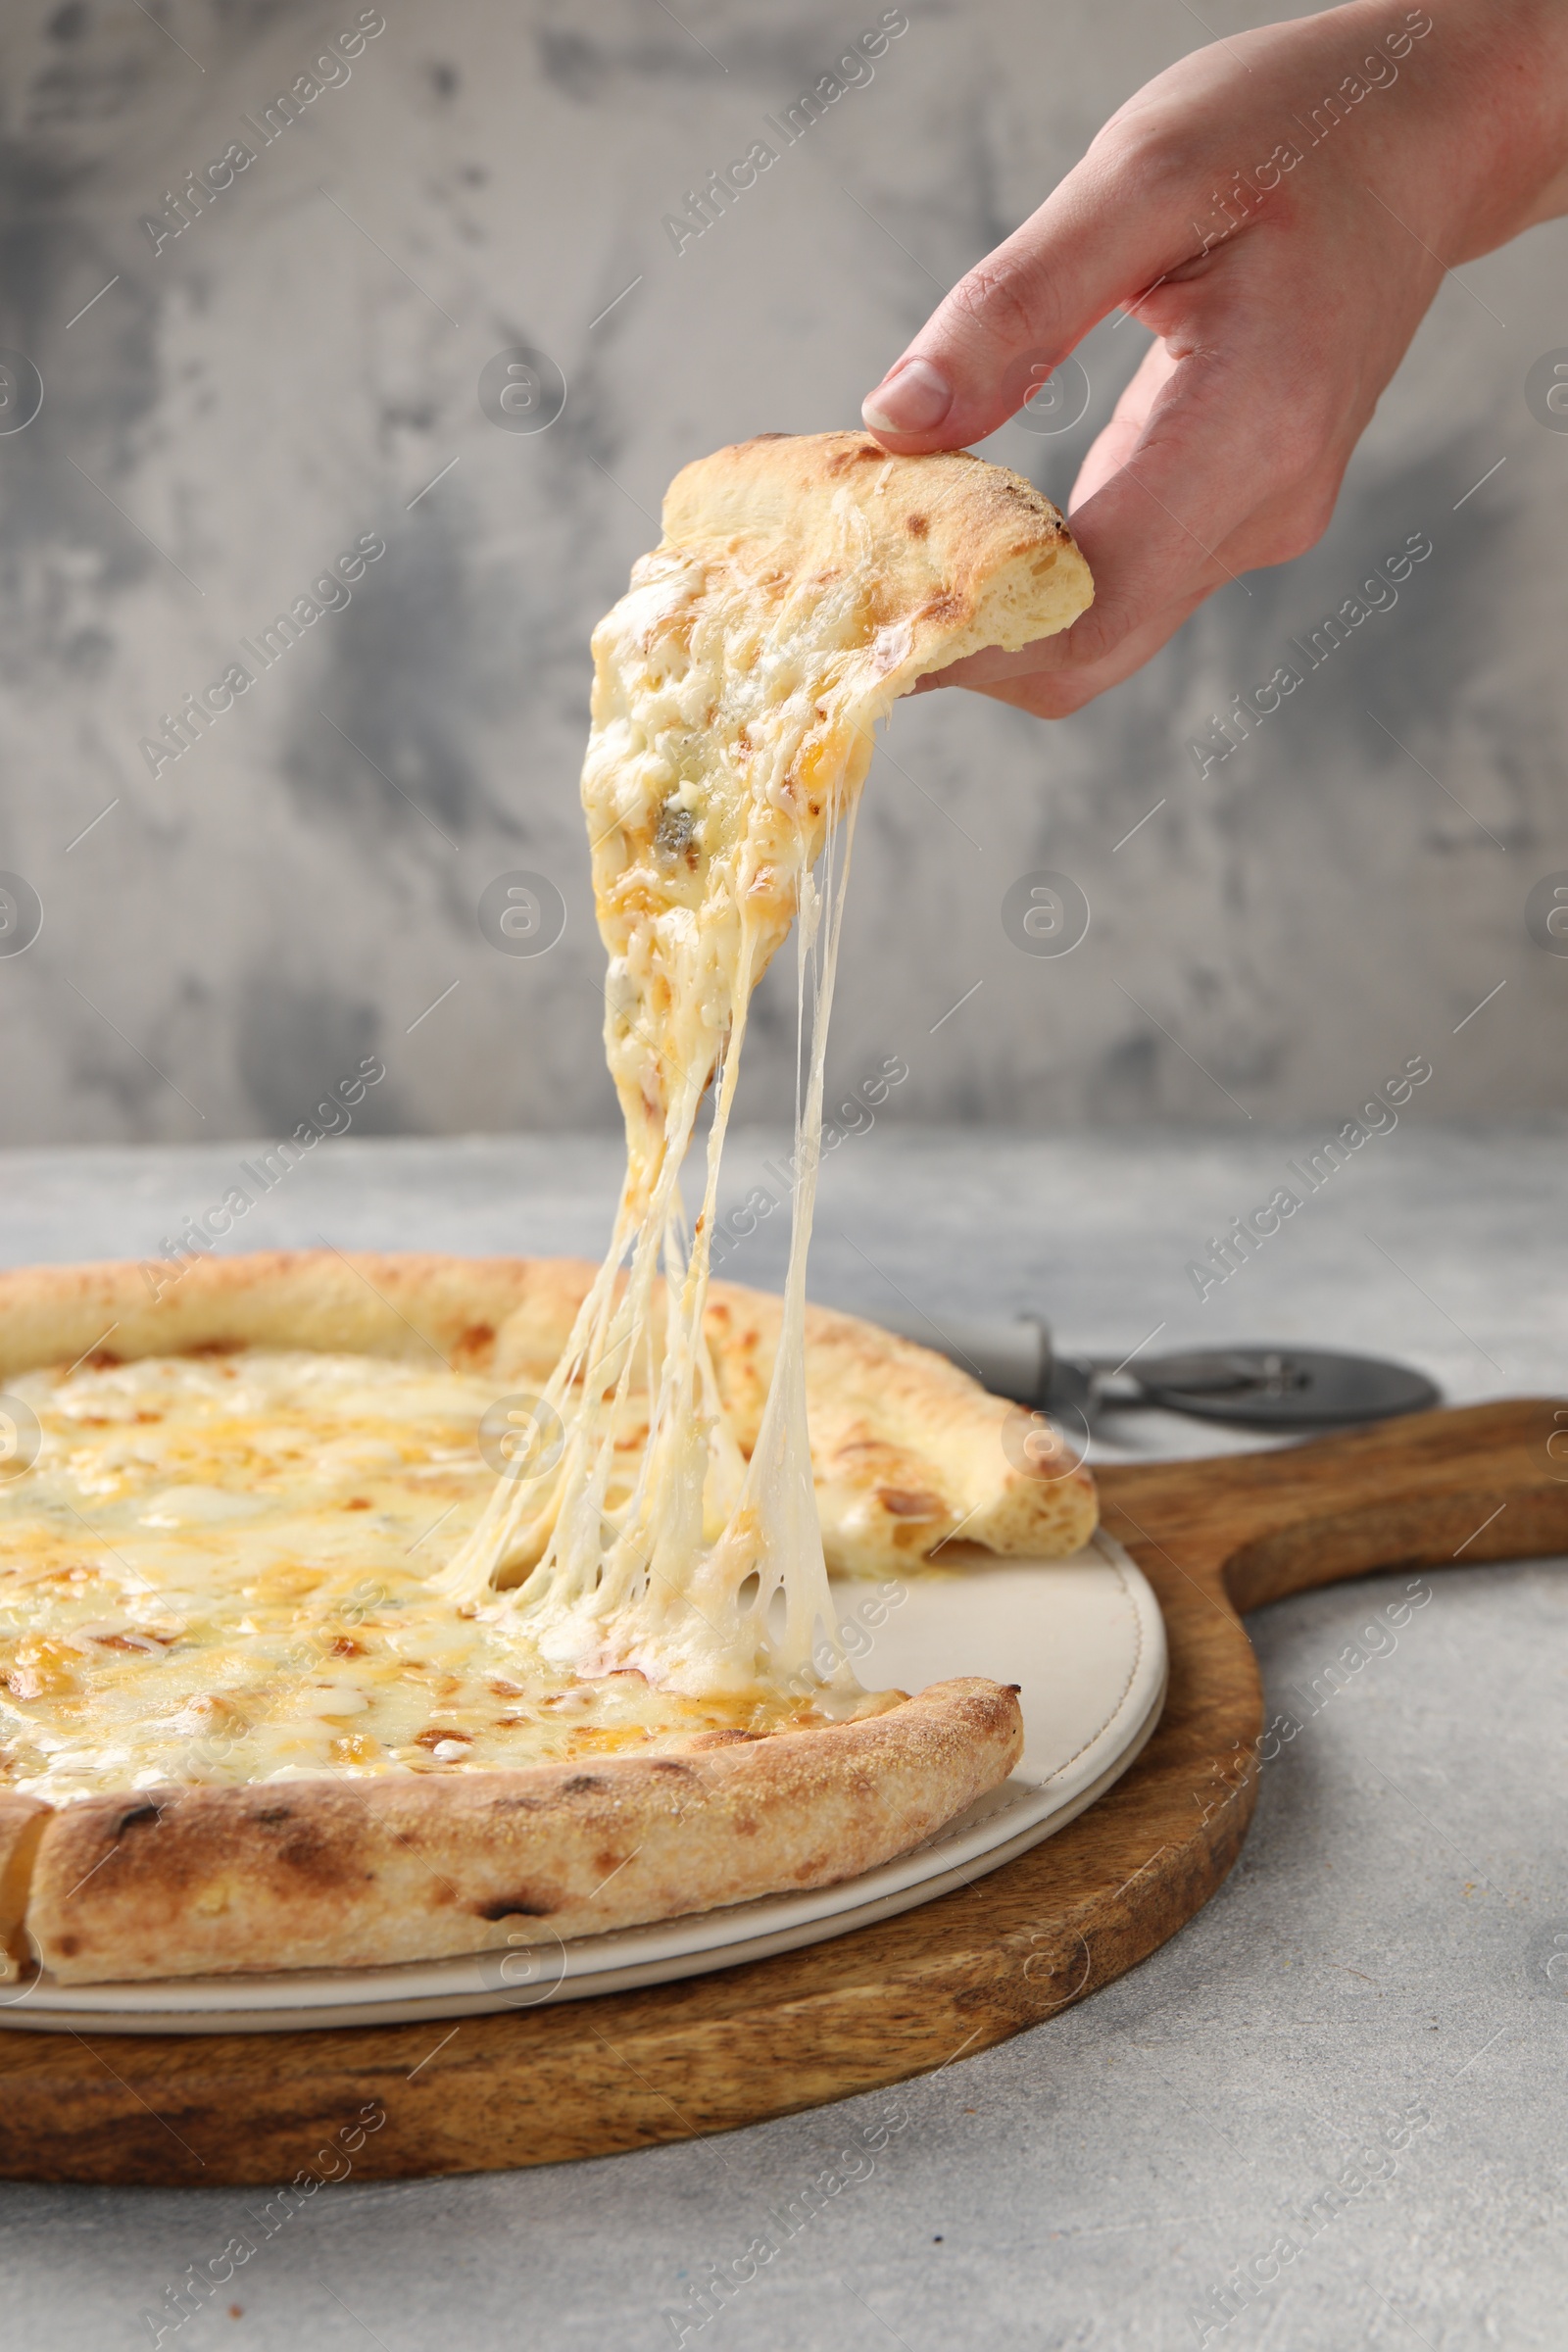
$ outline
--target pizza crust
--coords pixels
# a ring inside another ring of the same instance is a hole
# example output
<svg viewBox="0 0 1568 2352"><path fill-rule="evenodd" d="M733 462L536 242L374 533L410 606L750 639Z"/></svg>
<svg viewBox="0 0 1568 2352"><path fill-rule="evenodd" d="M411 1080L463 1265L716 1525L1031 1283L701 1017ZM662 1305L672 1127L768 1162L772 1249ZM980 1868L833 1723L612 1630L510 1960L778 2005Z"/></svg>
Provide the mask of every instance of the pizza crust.
<svg viewBox="0 0 1568 2352"><path fill-rule="evenodd" d="M935 1352L848 1314L810 1306L806 1313L806 1378L812 1461L827 1565L838 1574L887 1575L926 1559L961 1528L962 1540L1004 1556L1069 1557L1088 1541L1099 1519L1093 1476L1062 1447L1035 1442L1033 1474L1019 1467L1004 1446L1004 1433L1017 1409ZM781 1319L781 1301L769 1296L716 1281L710 1287L707 1329L720 1390L744 1451L753 1442L767 1389Z"/></svg>
<svg viewBox="0 0 1568 2352"><path fill-rule="evenodd" d="M469 1258L432 1254L279 1250L202 1258L29 1267L0 1273L0 1382L32 1367L74 1362L86 1354L113 1361L225 1348L284 1348L430 1359L510 1375L548 1374L596 1268L574 1259Z"/></svg>
<svg viewBox="0 0 1568 2352"><path fill-rule="evenodd" d="M665 493L662 517L665 548L698 550L714 543L741 550L754 562L760 543L776 577L828 583L856 564L867 599L867 634L886 628L879 661L892 700L925 674L989 646L1013 650L1069 626L1094 598L1091 570L1058 509L1022 476L965 451L896 457L861 430L804 435L765 434L719 450L683 467Z"/></svg>
<svg viewBox="0 0 1568 2352"><path fill-rule="evenodd" d="M50 1808L25 1795L5 1793L0 1794L0 1983L15 1981L28 1956L24 1928L30 1875L41 1834L49 1818Z"/></svg>
<svg viewBox="0 0 1568 2352"><path fill-rule="evenodd" d="M152 1790L89 1801L48 1816L34 1863L26 1926L39 1960L63 1983L398 1963L562 1940L851 1879L910 1848L1009 1773L1022 1750L1021 1718L1013 1691L974 1677L939 1684L878 1717L758 1740L718 1734L702 1752L532 1767L441 1781L419 1778Z"/></svg>

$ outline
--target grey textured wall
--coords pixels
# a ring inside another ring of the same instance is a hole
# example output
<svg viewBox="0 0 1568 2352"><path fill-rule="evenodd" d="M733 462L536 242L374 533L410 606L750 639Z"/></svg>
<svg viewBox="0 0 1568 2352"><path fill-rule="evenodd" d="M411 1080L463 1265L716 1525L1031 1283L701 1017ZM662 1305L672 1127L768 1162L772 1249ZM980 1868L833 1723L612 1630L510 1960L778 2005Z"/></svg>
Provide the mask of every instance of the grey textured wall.
<svg viewBox="0 0 1568 2352"><path fill-rule="evenodd" d="M539 1128L612 1117L598 1040L601 972L576 799L592 625L653 537L662 484L689 456L756 430L840 424L943 288L1035 204L1124 94L1202 35L1172 0L910 6L910 28L724 217L677 255L662 220L877 19L806 0L556 5L553 0L385 0L385 29L269 145L247 125L360 12L292 0L13 0L6 19L0 342L39 369L42 411L0 440L0 863L38 893L42 933L0 964L0 1045L8 1140L177 1139L288 1130L368 1053L388 1069L356 1115L361 1131ZM1449 283L1360 452L1330 537L1302 563L1230 589L1135 683L1052 729L972 696L932 696L899 713L860 825L833 1057L845 1083L895 1052L911 1069L889 1113L1029 1123L1328 1116L1417 1053L1436 1064L1431 1107L1450 1115L1568 1104L1559 1035L1568 962L1531 944L1523 914L1531 884L1568 863L1562 770L1568 439L1531 415L1525 374L1568 330L1560 301L1568 225L1549 225ZM1189 740L1413 532L1434 552L1254 738L1200 778ZM386 551L181 758L151 774L139 743L364 535ZM1083 349L1093 398L1081 424L1053 438L1006 427L991 447L1059 497L1136 359L1143 330L1107 320ZM998 911L1016 875L1046 865L1074 875L1094 908L1089 937L1062 959L1018 954ZM518 867L553 876L568 910L564 936L540 957L498 955L475 922L485 884ZM514 344L548 352L567 380L564 412L538 434L497 429L477 397L485 363ZM788 988L770 984L755 1035L742 1115L778 1115L790 1057ZM154 250L165 194L239 140L255 161ZM24 415L29 377L13 360L0 424ZM1257 13L1210 0L1219 31Z"/></svg>

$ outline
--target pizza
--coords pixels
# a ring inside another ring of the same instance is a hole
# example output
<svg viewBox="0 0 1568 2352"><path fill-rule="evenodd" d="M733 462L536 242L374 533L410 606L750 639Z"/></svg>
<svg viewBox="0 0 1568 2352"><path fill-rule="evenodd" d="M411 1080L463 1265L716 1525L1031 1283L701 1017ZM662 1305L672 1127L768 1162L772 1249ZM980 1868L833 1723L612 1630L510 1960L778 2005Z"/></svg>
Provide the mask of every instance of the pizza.
<svg viewBox="0 0 1568 2352"><path fill-rule="evenodd" d="M1010 1409L929 1350L805 1302L827 1029L851 829L875 724L919 676L988 643L1015 646L1067 624L1090 599L1089 573L1054 509L1021 479L965 455L893 460L864 435L754 440L686 468L666 499L663 541L600 629L584 796L609 974L605 1042L627 1131L627 1173L604 1264L299 1252L18 1272L0 1279L0 1927L10 1972L40 1964L63 1983L396 1963L608 1931L853 1877L918 1843L1009 1773L1022 1745L1015 1691L966 1677L913 1694L861 1689L837 1635L827 1571L881 1575L922 1564L956 1539L1004 1555L1067 1556L1095 1526L1094 1482L1063 1450L1003 1444ZM791 1263L782 1299L710 1280L707 1251L751 990L795 923L802 1010ZM700 1208L689 1223L680 1179L706 1099L712 1099Z"/></svg>

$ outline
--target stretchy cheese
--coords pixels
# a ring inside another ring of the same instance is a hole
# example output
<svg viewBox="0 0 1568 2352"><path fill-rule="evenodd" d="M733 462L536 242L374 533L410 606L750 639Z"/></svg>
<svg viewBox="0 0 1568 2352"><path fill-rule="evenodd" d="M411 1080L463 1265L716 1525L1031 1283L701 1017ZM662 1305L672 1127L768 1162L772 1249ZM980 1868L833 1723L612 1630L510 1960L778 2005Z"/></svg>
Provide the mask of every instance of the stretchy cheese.
<svg viewBox="0 0 1568 2352"><path fill-rule="evenodd" d="M1088 600L1088 570L1031 486L968 459L900 462L861 435L824 435L812 441L746 444L685 469L666 498L664 544L633 568L631 588L596 631L592 731L583 776L600 926L611 956L605 1042L626 1127L628 1171L610 1251L543 1400L538 1477L505 1483L441 1578L446 1592L473 1600L501 1575L525 1575L520 1605L546 1655L592 1676L634 1665L669 1689L742 1692L823 1680L812 1663L831 1619L806 1427L805 1269L820 1148L823 1063L854 808L870 760L873 725L923 673L985 642L1018 643L1068 620ZM702 1334L718 1174L753 989L795 917L799 917L797 1182L781 1341L759 1441L744 1464L725 1426ZM635 1366L645 1366L654 1411L639 1479L622 1502L612 1497L617 1421ZM710 1081L715 1092L701 1210L688 1238L678 1181ZM847 1661L834 1654L825 1681L842 1703L859 1696ZM842 823L839 872L812 873Z"/></svg>
<svg viewBox="0 0 1568 2352"><path fill-rule="evenodd" d="M611 1250L545 1398L546 1426L563 1421L558 1463L535 1480L503 1480L482 1525L459 1551L443 1587L472 1598L500 1567L531 1568L522 1605L547 1653L591 1675L635 1664L661 1683L695 1691L753 1689L806 1673L829 1609L805 1422L804 1272L820 1143L822 1065L849 844L835 890L810 872L837 819L849 813L867 765L881 671L854 580L802 592L777 614L742 561L659 555L638 564L632 589L597 632L594 726L583 778L601 922L612 956L605 1040L627 1129L628 1170ZM791 1260L781 1337L762 1427L748 1464L727 1430L701 1332L717 1180L752 988L799 908L801 1031L815 1013L798 1121ZM650 1360L651 1426L639 1482L618 1504L610 1497L617 1423L634 1370ZM717 1063L702 1211L689 1244L677 1180ZM851 1695L858 1689L840 1660L831 1677Z"/></svg>

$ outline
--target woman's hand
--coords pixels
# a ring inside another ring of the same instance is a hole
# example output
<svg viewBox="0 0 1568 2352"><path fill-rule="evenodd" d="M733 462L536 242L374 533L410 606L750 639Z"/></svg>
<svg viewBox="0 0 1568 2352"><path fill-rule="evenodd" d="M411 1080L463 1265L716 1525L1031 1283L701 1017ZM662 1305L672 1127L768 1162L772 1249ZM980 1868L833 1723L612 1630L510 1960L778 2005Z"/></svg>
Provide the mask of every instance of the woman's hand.
<svg viewBox="0 0 1568 2352"><path fill-rule="evenodd" d="M1119 305L1157 337L1086 458L1070 500L1074 530L1096 575L1096 602L1069 631L1014 654L984 652L922 683L964 683L1047 717L1066 714L1142 665L1216 587L1254 566L1285 562L1313 545L1327 525L1348 458L1447 270L1568 208L1568 4L1563 0L1446 0L1436 15L1386 0L1357 0L1316 16L1230 38L1189 56L1128 101L1039 211L956 285L863 407L865 424L891 452L915 453L968 446L1015 413L1096 322Z"/></svg>

